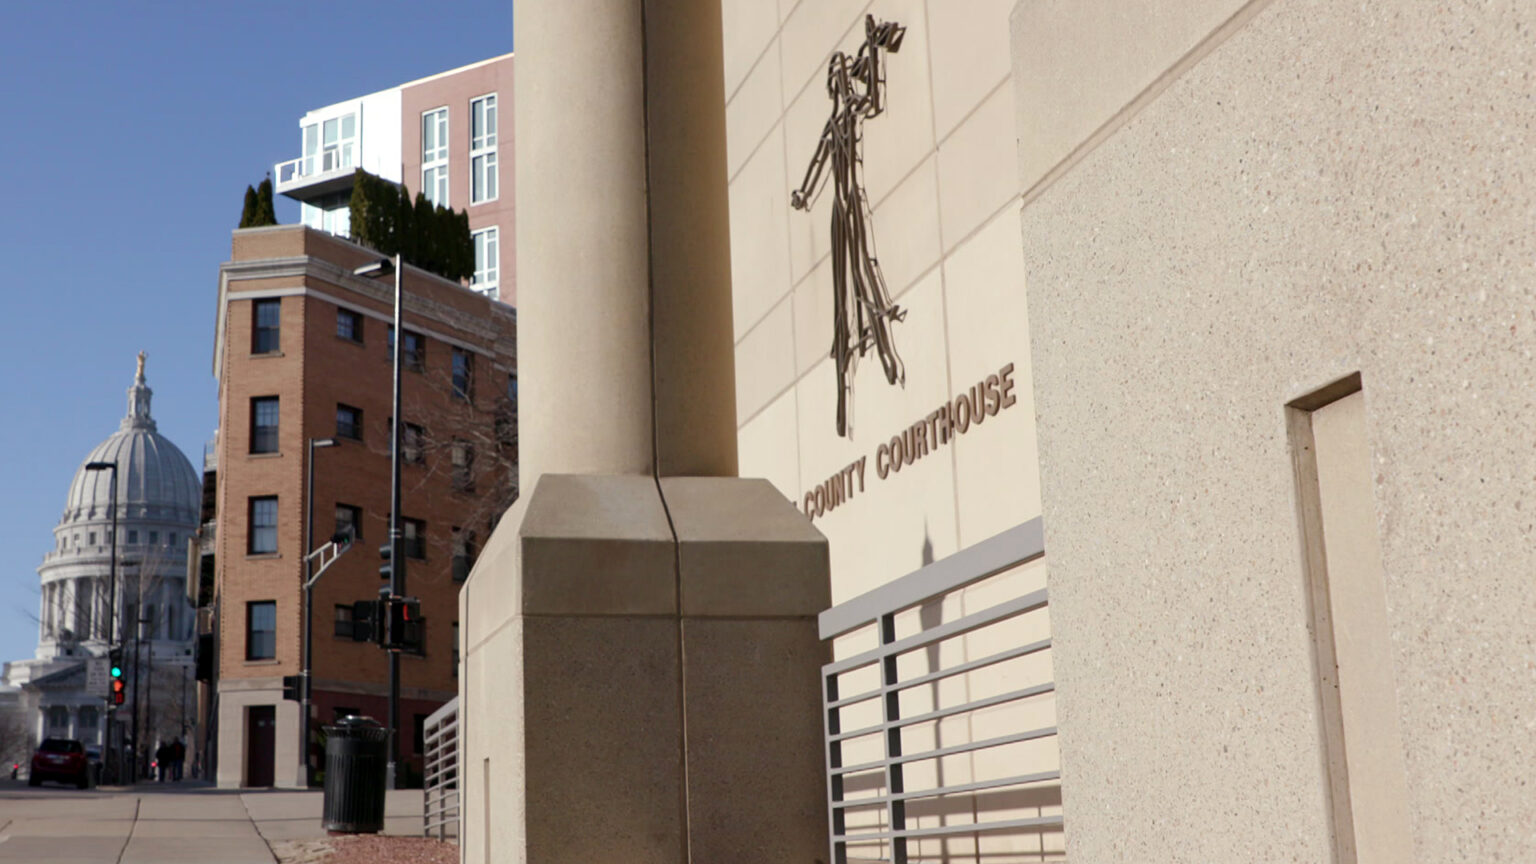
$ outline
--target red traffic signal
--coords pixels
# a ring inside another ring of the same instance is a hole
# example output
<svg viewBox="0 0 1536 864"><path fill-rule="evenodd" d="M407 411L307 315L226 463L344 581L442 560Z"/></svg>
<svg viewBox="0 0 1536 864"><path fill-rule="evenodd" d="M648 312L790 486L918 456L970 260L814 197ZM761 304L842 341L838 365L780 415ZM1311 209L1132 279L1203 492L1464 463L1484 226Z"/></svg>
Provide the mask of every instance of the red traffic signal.
<svg viewBox="0 0 1536 864"><path fill-rule="evenodd" d="M120 678L114 678L111 683L112 687L112 703L115 705L123 705L125 701L125 682Z"/></svg>

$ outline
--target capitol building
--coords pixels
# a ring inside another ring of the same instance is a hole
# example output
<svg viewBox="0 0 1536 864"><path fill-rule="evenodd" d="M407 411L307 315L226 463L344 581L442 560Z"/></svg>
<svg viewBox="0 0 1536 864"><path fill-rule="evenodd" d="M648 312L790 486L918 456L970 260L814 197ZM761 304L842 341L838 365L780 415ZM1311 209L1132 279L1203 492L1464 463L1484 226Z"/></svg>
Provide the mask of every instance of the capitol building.
<svg viewBox="0 0 1536 864"><path fill-rule="evenodd" d="M191 679L194 664L195 618L186 590L188 540L196 535L200 502L200 477L182 451L156 431L142 353L128 397L127 413L117 430L86 455L73 477L51 547L38 570L41 590L38 640L34 658L5 664L4 682L16 692L31 736L78 739L88 747L106 749L110 739L106 691L87 688L87 659L107 656L110 640L122 646L127 700L115 713L122 735L132 734L135 704L145 733L139 737L152 750L157 737L167 741L180 734L195 713L185 702L195 699ZM135 702L133 688L136 677L143 696ZM114 611L118 621L115 633L109 628ZM115 550L119 566L110 565ZM113 542L115 514L117 542Z"/></svg>

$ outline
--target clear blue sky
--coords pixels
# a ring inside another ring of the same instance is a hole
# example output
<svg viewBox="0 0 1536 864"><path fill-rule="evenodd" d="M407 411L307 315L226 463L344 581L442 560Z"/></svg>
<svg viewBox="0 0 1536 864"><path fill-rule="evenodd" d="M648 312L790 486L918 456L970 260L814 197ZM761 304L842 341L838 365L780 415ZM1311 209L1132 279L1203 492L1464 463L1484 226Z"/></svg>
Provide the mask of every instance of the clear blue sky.
<svg viewBox="0 0 1536 864"><path fill-rule="evenodd" d="M7 2L0 34L0 161L5 179L0 196L0 293L0 565L0 661L30 658L36 645L37 575L74 472L94 446L113 432L125 411L136 351L145 350L158 427L201 469L202 446L215 430L217 410L211 360L218 268L228 255L246 184L257 184L274 163L299 156L298 119L304 111L513 50L512 0L237 2L77 0L70 2ZM279 221L296 222L298 205L279 199Z"/></svg>

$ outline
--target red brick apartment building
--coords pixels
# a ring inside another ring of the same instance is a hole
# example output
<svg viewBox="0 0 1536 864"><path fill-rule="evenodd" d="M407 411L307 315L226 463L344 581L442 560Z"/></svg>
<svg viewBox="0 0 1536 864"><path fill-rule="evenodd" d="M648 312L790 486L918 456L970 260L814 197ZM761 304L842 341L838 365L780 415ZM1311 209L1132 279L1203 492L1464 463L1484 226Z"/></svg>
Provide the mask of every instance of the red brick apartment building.
<svg viewBox="0 0 1536 864"><path fill-rule="evenodd" d="M304 785L299 703L282 699L282 677L300 673L305 563L306 461L311 440L332 439L337 443L314 449L313 549L350 524L359 540L315 585L312 727L316 730L342 713L387 714L388 664L386 651L350 637L352 602L376 597L381 586L377 548L388 540L391 413L392 279L359 278L352 271L379 255L345 239L301 225L235 230L232 259L221 267L214 367L219 389L219 429L216 447L216 537L212 543L217 665L215 724L217 781L221 787ZM457 593L478 548L487 538L515 485L515 312L511 307L409 265L404 272L403 494L409 595L419 597L427 623L424 653L402 657L400 733L403 772L419 770L420 720L457 693Z"/></svg>

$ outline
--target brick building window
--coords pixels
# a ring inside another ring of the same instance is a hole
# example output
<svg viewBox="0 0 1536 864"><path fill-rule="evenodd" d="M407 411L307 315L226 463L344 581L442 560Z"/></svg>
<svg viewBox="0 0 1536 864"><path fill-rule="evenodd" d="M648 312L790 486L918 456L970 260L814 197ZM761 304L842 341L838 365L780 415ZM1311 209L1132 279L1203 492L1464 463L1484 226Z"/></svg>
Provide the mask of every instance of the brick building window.
<svg viewBox="0 0 1536 864"><path fill-rule="evenodd" d="M419 425L407 422L402 424L402 436L401 440L402 460L407 463L420 464L425 463L425 455L424 446L425 434L423 428Z"/></svg>
<svg viewBox="0 0 1536 864"><path fill-rule="evenodd" d="M335 535L340 535L346 532L350 532L350 536L355 540L362 540L362 511L360 507L338 503L335 507Z"/></svg>
<svg viewBox="0 0 1536 864"><path fill-rule="evenodd" d="M452 351L452 395L457 399L464 401L472 401L473 375L473 357L469 352L455 347Z"/></svg>
<svg viewBox="0 0 1536 864"><path fill-rule="evenodd" d="M475 562L477 555L477 538L474 530L465 531L456 526L452 530L452 550L451 575L455 582L462 582L466 579Z"/></svg>
<svg viewBox="0 0 1536 864"><path fill-rule="evenodd" d="M451 658L452 675L455 679L459 677L460 653L460 639L459 622L455 621L452 624L452 640L453 638Z"/></svg>
<svg viewBox="0 0 1536 864"><path fill-rule="evenodd" d="M493 226L472 232L472 239L475 262L470 284L475 290L496 296L499 279L499 229Z"/></svg>
<svg viewBox="0 0 1536 864"><path fill-rule="evenodd" d="M498 198L497 106L497 94L489 94L472 100L470 104L471 120L471 204L478 204Z"/></svg>
<svg viewBox="0 0 1536 864"><path fill-rule="evenodd" d="M420 334L406 329L401 350L401 359L402 367L411 371L422 372L425 367L425 338ZM387 348L392 359L394 349L394 330L391 324L388 331Z"/></svg>
<svg viewBox="0 0 1536 864"><path fill-rule="evenodd" d="M452 443L451 451L452 465L451 484L456 491L470 492L474 490L474 452L472 444L466 441L457 440Z"/></svg>
<svg viewBox="0 0 1536 864"><path fill-rule="evenodd" d="M335 604L334 609L334 636L351 640L354 636L354 619L352 606L345 604Z"/></svg>
<svg viewBox="0 0 1536 864"><path fill-rule="evenodd" d="M426 198L435 205L446 207L450 206L449 191L448 135L448 107L442 107L422 113L422 179L421 188Z"/></svg>
<svg viewBox="0 0 1536 864"><path fill-rule="evenodd" d="M274 396L251 398L250 421L250 453L257 454L278 452L279 407L279 398Z"/></svg>
<svg viewBox="0 0 1536 864"><path fill-rule="evenodd" d="M356 440L361 440L363 436L362 410L352 406L338 403L336 407L336 436Z"/></svg>
<svg viewBox="0 0 1536 864"><path fill-rule="evenodd" d="M340 338L360 344L363 342L363 317L359 313L343 308L337 308L337 326L336 335Z"/></svg>
<svg viewBox="0 0 1536 864"><path fill-rule="evenodd" d="M281 299L267 299L253 301L253 313L252 354L274 353L280 350L280 333Z"/></svg>
<svg viewBox="0 0 1536 864"><path fill-rule="evenodd" d="M249 554L271 554L277 552L277 496L262 496L249 498L249 516L248 549Z"/></svg>
<svg viewBox="0 0 1536 864"><path fill-rule="evenodd" d="M275 601L247 602L246 643L246 660L275 659L275 640L276 620Z"/></svg>
<svg viewBox="0 0 1536 864"><path fill-rule="evenodd" d="M418 559L425 559L426 522L417 519L402 518L403 552L408 557Z"/></svg>

